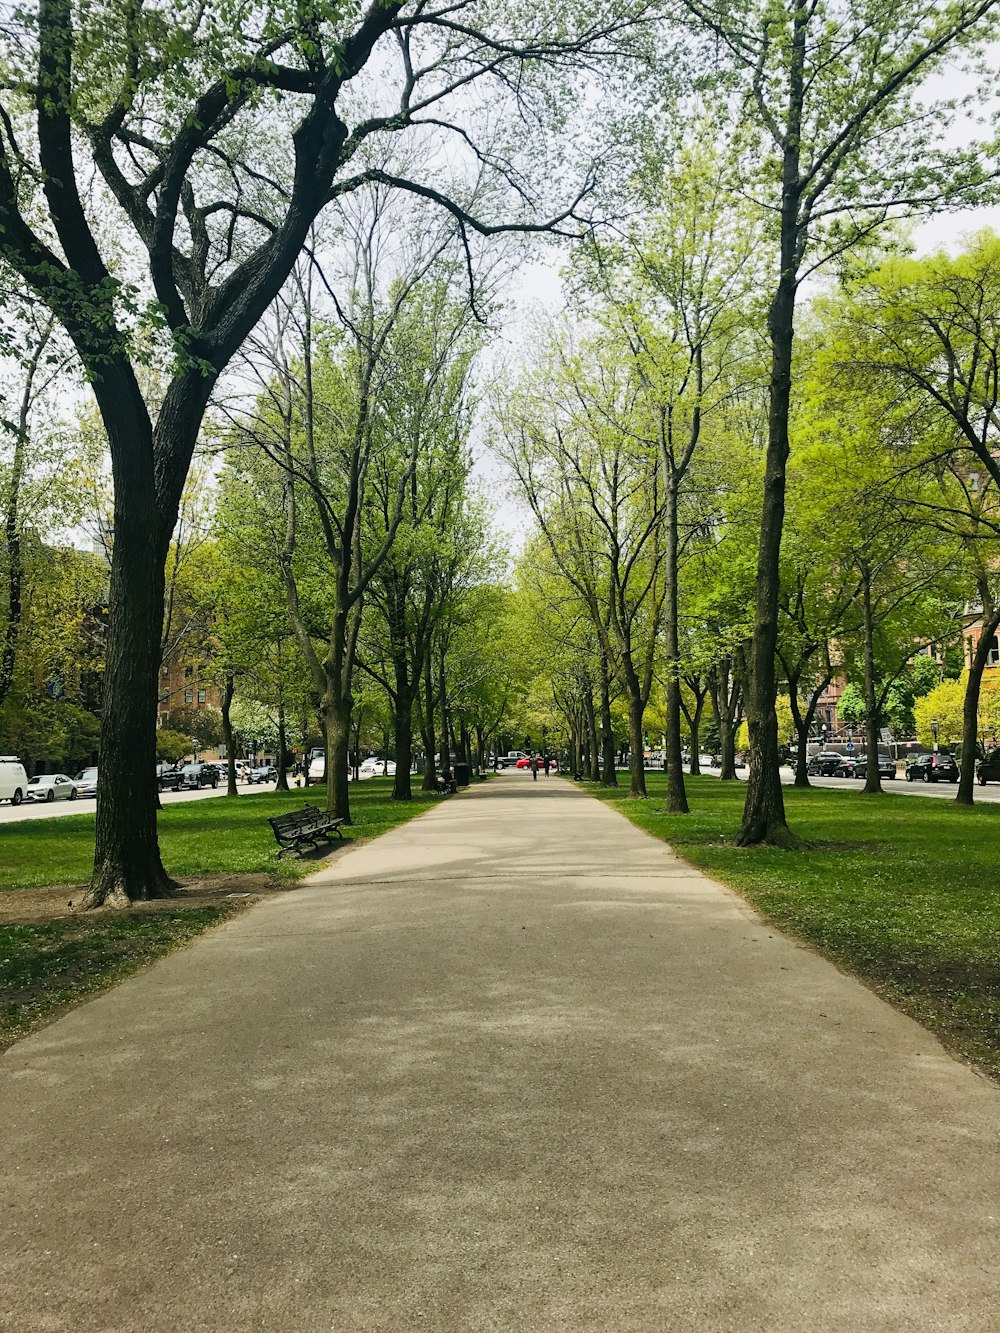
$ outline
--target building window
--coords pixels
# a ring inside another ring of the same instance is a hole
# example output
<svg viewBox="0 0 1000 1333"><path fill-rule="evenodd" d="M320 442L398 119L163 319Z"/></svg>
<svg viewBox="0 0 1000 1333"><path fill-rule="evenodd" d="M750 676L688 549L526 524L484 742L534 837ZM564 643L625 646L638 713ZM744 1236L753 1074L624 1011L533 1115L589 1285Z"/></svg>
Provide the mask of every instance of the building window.
<svg viewBox="0 0 1000 1333"><path fill-rule="evenodd" d="M1000 663L1000 636L994 634L987 659L988 665L994 666Z"/></svg>
<svg viewBox="0 0 1000 1333"><path fill-rule="evenodd" d="M193 702L193 691L190 689L186 689L184 692L184 700L187 705Z"/></svg>
<svg viewBox="0 0 1000 1333"><path fill-rule="evenodd" d="M197 694L199 704L204 704L206 701L206 689L199 689Z"/></svg>
<svg viewBox="0 0 1000 1333"><path fill-rule="evenodd" d="M193 666L186 666L184 672L185 679L189 679L193 677Z"/></svg>

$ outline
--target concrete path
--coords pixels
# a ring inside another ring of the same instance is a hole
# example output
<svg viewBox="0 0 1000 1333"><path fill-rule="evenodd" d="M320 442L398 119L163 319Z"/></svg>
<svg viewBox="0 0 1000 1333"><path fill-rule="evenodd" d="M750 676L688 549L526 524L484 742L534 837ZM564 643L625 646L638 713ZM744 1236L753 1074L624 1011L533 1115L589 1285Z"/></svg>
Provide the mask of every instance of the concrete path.
<svg viewBox="0 0 1000 1333"><path fill-rule="evenodd" d="M341 855L304 890L267 902L14 1048L0 1062L0 1327L13 1333L119 1331L162 1333L602 1330L989 1331L1000 1328L1000 1091L948 1057L932 1038L833 967L765 925L740 900L677 862L667 849L564 781L511 774L450 801L370 845Z"/></svg>

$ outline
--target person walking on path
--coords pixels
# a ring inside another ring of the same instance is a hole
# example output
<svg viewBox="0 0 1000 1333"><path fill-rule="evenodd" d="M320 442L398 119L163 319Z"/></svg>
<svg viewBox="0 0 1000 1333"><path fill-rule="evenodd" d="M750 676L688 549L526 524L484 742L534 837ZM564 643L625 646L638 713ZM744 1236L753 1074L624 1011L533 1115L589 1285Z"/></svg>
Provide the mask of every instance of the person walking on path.
<svg viewBox="0 0 1000 1333"><path fill-rule="evenodd" d="M533 781L537 782L539 762L537 754L532 754L530 762L530 765L532 773Z"/></svg>
<svg viewBox="0 0 1000 1333"><path fill-rule="evenodd" d="M546 751L543 761L544 776L548 777L550 765L550 757L548 752Z"/></svg>

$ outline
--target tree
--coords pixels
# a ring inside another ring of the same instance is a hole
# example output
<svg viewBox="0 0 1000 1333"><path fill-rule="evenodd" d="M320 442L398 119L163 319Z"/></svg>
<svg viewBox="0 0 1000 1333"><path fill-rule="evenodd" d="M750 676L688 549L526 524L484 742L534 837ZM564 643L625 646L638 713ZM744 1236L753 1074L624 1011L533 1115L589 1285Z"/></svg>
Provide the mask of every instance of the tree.
<svg viewBox="0 0 1000 1333"><path fill-rule="evenodd" d="M646 797L642 717L650 696L665 593L663 524L664 497L655 424L630 354L604 335L583 340L579 350L555 340L548 357L500 412L501 433L496 447L510 466L533 513L552 560L587 610L593 631L624 694L628 708L631 757L631 796Z"/></svg>
<svg viewBox="0 0 1000 1333"><path fill-rule="evenodd" d="M922 470L936 482L916 500L922 521L960 542L981 614L981 633L968 669L963 753L973 754L978 730L979 696L992 639L1000 627L1000 383L1000 237L984 231L955 257L940 253L924 259L896 258L854 284L836 309L837 358L864 394L876 393L906 428L899 465ZM955 801L972 805L975 773L968 763L963 768Z"/></svg>
<svg viewBox="0 0 1000 1333"><path fill-rule="evenodd" d="M402 234L403 220L381 190L372 190L364 203L340 212L352 296L335 304L335 320L324 325L318 314L316 290L332 285L314 257L300 268L292 299L284 305L278 338L265 349L267 385L253 413L241 416L238 439L257 448L279 472L284 534L277 556L289 622L310 673L326 736L328 808L349 822L348 757L352 692L364 601L384 568L407 515L420 517L413 493L419 456L432 445L435 424L440 425L450 446L462 445L463 395L469 357L464 337L472 315L468 300L455 300L454 269L444 258L451 242L448 231L414 222L407 242L390 249L389 236ZM328 594L323 602L315 594L320 565ZM404 692L416 688L410 674ZM447 504L447 523L455 517Z"/></svg>
<svg viewBox="0 0 1000 1333"><path fill-rule="evenodd" d="M796 844L786 822L779 773L779 738L775 712L780 553L785 510L796 303L803 279L834 257L860 244L891 216L973 200L987 179L976 144L948 151L944 128L955 115L951 101L920 104L917 89L954 54L970 52L992 35L989 20L998 0L957 0L949 5L923 0L902 7L893 0L854 0L820 5L813 0L683 0L694 19L727 52L740 104L747 195L758 198L774 224L778 262L767 311L771 366L767 456L758 555L757 591L747 706L751 743L750 771L739 844Z"/></svg>
<svg viewBox="0 0 1000 1333"><path fill-rule="evenodd" d="M705 438L746 376L753 350L747 335L749 294L755 283L754 261L757 245L745 213L734 207L725 129L696 106L674 134L664 169L655 181L651 215L630 229L620 246L591 241L585 262L588 289L599 292L602 304L595 316L629 357L642 393L641 409L633 412L632 430L649 432L660 454L663 490L664 672L667 761L667 810L672 813L688 812L681 756L682 667L679 569L686 540L700 529L684 512L690 505L689 489L704 487L704 477L696 477Z"/></svg>
<svg viewBox="0 0 1000 1333"><path fill-rule="evenodd" d="M379 653L363 652L360 662L384 687L392 705L395 756L394 799L410 800L414 710L431 656L435 632L450 606L470 582L480 577L485 515L471 500L468 483L473 461L467 443L470 416L469 379L478 340L470 326L467 305L456 306L447 282L434 285L419 295L410 316L402 321L392 340L392 371L383 406L403 451L380 454L371 468L369 537L377 550L390 543L369 585L369 602L378 612L386 640ZM400 457L413 457L413 466L406 485L401 514L398 499ZM424 764L428 789L436 789L432 743Z"/></svg>
<svg viewBox="0 0 1000 1333"><path fill-rule="evenodd" d="M43 0L8 29L0 154L0 254L66 329L91 384L110 440L115 493L106 694L91 905L160 896L171 889L157 844L154 725L166 558L187 473L209 397L229 361L279 292L323 207L373 181L431 201L451 215L463 235L550 227L529 205L535 193L488 127L500 111L544 117L552 95L552 73L584 50L611 51L644 11L611 7L570 18L536 9L531 17L475 2L456 11L394 0L348 11L321 2L294 7L268 3L228 28L214 5L169 12L120 0ZM144 395L138 370L145 359L159 360L165 371L162 394ZM465 179L451 182L428 164L464 153ZM477 123L470 89L479 85L491 106ZM490 194L507 213L497 222L479 212ZM97 222L113 212L120 235L106 236ZM581 195L557 213L570 220Z"/></svg>
<svg viewBox="0 0 1000 1333"><path fill-rule="evenodd" d="M161 727L157 730L156 743L156 750L157 758L171 764L176 764L185 758L191 751L190 739L187 734Z"/></svg>

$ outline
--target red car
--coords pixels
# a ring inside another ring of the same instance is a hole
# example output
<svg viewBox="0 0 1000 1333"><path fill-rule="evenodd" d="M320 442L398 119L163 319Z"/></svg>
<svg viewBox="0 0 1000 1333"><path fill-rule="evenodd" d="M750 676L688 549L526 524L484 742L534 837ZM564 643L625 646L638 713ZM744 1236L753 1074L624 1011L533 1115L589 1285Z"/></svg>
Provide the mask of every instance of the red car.
<svg viewBox="0 0 1000 1333"><path fill-rule="evenodd" d="M531 759L527 756L517 760L516 767L519 769L526 769L530 767L531 763ZM549 772L558 771L557 761L554 757L550 757L549 764ZM539 771L544 772L544 761L542 757L537 757Z"/></svg>

